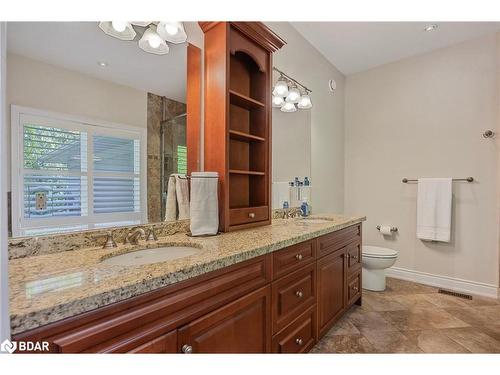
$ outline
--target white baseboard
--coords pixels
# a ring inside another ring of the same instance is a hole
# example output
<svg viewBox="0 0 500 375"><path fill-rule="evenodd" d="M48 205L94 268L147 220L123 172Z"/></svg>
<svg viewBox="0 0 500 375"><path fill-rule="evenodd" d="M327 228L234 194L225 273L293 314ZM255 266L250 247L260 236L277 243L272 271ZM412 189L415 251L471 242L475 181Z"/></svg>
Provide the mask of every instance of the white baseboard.
<svg viewBox="0 0 500 375"><path fill-rule="evenodd" d="M395 278L419 283L444 289L492 298L499 299L499 288L495 285L449 277L436 275L423 272L405 269L403 268L393 267L386 270L386 275Z"/></svg>

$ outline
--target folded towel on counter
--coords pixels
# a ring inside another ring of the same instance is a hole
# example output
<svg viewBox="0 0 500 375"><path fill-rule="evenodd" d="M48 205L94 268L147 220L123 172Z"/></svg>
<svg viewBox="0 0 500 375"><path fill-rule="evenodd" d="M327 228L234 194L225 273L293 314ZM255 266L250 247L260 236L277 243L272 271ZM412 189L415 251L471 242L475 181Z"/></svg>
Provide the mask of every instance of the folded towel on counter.
<svg viewBox="0 0 500 375"><path fill-rule="evenodd" d="M181 220L189 219L190 212L189 191L189 184L188 180L185 176L175 175L176 194L179 216L178 214L178 219Z"/></svg>
<svg viewBox="0 0 500 375"><path fill-rule="evenodd" d="M217 234L219 225L218 198L218 172L193 172L191 175L191 194L190 217L190 228L192 236L209 235L213 235Z"/></svg>
<svg viewBox="0 0 500 375"><path fill-rule="evenodd" d="M452 178L424 178L418 180L417 207L417 238L424 240L449 242L451 238L452 190Z"/></svg>
<svg viewBox="0 0 500 375"><path fill-rule="evenodd" d="M177 218L177 208L176 185L176 179L174 174L169 177L167 188L167 193L165 207L165 221L175 221Z"/></svg>

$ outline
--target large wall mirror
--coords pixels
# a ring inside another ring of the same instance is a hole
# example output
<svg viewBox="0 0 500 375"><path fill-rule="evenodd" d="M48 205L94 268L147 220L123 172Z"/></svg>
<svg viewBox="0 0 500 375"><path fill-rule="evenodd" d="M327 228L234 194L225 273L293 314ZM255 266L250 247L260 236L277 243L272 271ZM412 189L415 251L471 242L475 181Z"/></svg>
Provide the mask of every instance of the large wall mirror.
<svg viewBox="0 0 500 375"><path fill-rule="evenodd" d="M166 182L170 174L195 170L199 164L198 145L188 134L199 135L201 96L201 50L189 42L203 34L196 23L183 23L189 40L178 44L162 41L170 50L165 54L153 53L158 40L147 40L146 50L140 48L143 36L157 26L134 25L135 36L130 40L122 40L106 34L96 22L8 22L7 27L7 107L10 112L12 141L10 180L10 232L14 236L38 235L162 221L165 216Z"/></svg>

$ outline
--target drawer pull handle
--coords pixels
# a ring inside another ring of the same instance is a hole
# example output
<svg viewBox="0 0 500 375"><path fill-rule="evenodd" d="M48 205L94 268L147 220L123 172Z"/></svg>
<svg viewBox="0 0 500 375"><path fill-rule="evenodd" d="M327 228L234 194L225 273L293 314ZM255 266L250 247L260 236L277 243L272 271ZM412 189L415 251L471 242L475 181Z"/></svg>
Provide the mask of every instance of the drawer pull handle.
<svg viewBox="0 0 500 375"><path fill-rule="evenodd" d="M301 345L303 344L303 340L301 338L297 338L295 341L297 345Z"/></svg>
<svg viewBox="0 0 500 375"><path fill-rule="evenodd" d="M358 256L356 255L351 255L352 259L357 260L358 258Z"/></svg>
<svg viewBox="0 0 500 375"><path fill-rule="evenodd" d="M248 214L248 217L251 218L255 218L255 213L252 212Z"/></svg>
<svg viewBox="0 0 500 375"><path fill-rule="evenodd" d="M302 254L296 254L295 257L297 260L302 260L303 257Z"/></svg>
<svg viewBox="0 0 500 375"><path fill-rule="evenodd" d="M301 291L296 291L295 295L299 298L302 298L303 296L303 292Z"/></svg>
<svg viewBox="0 0 500 375"><path fill-rule="evenodd" d="M359 289L357 286L354 286L352 287L353 291L357 292Z"/></svg>
<svg viewBox="0 0 500 375"><path fill-rule="evenodd" d="M186 344L182 346L181 351L185 354L190 354L194 351L193 350L192 346Z"/></svg>

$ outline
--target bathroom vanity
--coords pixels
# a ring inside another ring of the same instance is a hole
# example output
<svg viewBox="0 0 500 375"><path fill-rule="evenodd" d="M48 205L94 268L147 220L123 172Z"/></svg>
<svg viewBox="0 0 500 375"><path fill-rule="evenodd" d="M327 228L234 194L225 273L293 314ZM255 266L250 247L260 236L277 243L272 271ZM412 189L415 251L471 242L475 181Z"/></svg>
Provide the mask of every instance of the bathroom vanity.
<svg viewBox="0 0 500 375"><path fill-rule="evenodd" d="M353 303L361 303L361 217L349 218L331 216L326 220L288 219L276 220L269 226L220 235L216 238L188 240L202 249L200 253L178 261L133 267L120 267L103 264L102 259L108 257L103 249L82 249L62 256L73 258L73 267L65 271L73 275L80 266L83 279L94 278L80 286L64 289L59 288L27 301L28 297L17 293L12 301L14 339L18 341L49 341L51 351L63 353L99 352L158 353L300 353L309 351ZM62 254L48 254L11 261L11 271L29 264L39 273ZM181 238L186 243L185 233L179 233L167 239L178 246ZM13 280L13 288L25 286L20 280ZM62 319L58 315L62 310L73 315ZM20 310L20 306L31 304L31 309ZM62 265L60 270L50 270L51 274L64 272ZM128 297L133 286L137 296Z"/></svg>

